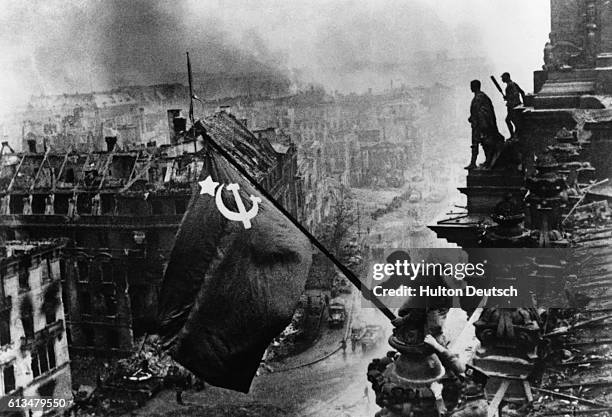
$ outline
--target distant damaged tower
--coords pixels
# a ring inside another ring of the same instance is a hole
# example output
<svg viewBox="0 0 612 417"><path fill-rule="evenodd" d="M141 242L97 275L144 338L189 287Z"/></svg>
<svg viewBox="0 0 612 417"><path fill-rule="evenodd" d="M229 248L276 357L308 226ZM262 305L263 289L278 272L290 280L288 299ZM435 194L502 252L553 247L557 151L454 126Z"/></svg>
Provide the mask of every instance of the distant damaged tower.
<svg viewBox="0 0 612 417"><path fill-rule="evenodd" d="M169 140L169 144L173 145L177 143L179 133L186 131L186 118L181 115L181 109L169 109L167 112L168 122Z"/></svg>

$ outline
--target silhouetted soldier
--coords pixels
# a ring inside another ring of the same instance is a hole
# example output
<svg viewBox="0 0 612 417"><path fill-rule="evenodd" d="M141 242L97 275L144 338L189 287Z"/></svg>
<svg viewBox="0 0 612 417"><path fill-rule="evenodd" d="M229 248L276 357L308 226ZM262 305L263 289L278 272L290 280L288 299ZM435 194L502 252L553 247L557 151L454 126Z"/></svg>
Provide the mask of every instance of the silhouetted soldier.
<svg viewBox="0 0 612 417"><path fill-rule="evenodd" d="M476 162L479 150L478 148L479 144L483 147L486 159L483 166L486 168L490 167L498 150L503 142L503 138L498 130L494 108L490 99L485 93L481 91L481 82L478 80L473 80L470 84L471 90L474 94L470 108L470 116L468 120L472 127L472 134L471 157L470 164L464 168L469 169L476 168Z"/></svg>
<svg viewBox="0 0 612 417"><path fill-rule="evenodd" d="M509 73L506 72L501 75L502 82L506 83L506 86L504 98L506 102L507 111L507 115L505 120L512 139L518 135L519 125L519 113L516 109L516 107L524 103L525 98L525 94L519 85L512 81Z"/></svg>

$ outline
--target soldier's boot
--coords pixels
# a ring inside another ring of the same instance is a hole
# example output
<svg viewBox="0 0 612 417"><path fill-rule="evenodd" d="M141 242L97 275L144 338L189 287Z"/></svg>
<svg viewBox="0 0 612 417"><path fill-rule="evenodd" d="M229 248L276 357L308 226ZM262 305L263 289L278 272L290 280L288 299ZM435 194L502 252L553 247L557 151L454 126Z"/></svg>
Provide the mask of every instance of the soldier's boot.
<svg viewBox="0 0 612 417"><path fill-rule="evenodd" d="M487 152L485 155L485 162L480 165L481 170L482 169L486 169L487 170L491 168L492 158L492 152Z"/></svg>
<svg viewBox="0 0 612 417"><path fill-rule="evenodd" d="M494 146L489 144L487 146L483 145L483 149L485 156L485 161L482 165L481 163L481 168L485 169L489 169L490 168L494 153Z"/></svg>
<svg viewBox="0 0 612 417"><path fill-rule="evenodd" d="M463 169L472 169L476 168L476 162L478 155L478 145L471 147L472 151L471 152L471 157L470 164Z"/></svg>

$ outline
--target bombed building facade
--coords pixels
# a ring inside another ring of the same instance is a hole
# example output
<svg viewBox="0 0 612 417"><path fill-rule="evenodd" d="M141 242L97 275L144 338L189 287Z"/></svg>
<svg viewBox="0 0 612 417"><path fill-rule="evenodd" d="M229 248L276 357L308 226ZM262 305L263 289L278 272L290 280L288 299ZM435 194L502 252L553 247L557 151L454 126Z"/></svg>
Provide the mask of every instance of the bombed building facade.
<svg viewBox="0 0 612 417"><path fill-rule="evenodd" d="M68 150L49 148L44 152L6 153L2 154L2 212L1 219L3 240L28 240L64 236L69 242L62 251L61 266L65 298L66 326L70 333L70 348L73 355L124 356L132 352L134 337L143 333L154 319L160 282L177 230L202 171L203 161L198 152L202 149L202 131L210 135L239 160L254 159L257 169L251 174L297 218L298 212L297 157L295 147L287 137L269 132L251 133L241 121L225 111L218 112L197 123L198 130L191 129L187 131L185 121L176 111L170 111L171 128L168 145L131 148L119 145L114 137L106 137L107 150L83 153L70 146Z"/></svg>
<svg viewBox="0 0 612 417"><path fill-rule="evenodd" d="M51 397L68 399L71 395L71 373L68 347L70 335L66 326L61 283L65 278L60 264L61 252L66 242L60 239L39 241L12 241L3 243L1 247L2 257L0 261L1 283L0 292L0 389L2 396L9 395L14 398L33 397ZM42 408L33 414L42 416Z"/></svg>

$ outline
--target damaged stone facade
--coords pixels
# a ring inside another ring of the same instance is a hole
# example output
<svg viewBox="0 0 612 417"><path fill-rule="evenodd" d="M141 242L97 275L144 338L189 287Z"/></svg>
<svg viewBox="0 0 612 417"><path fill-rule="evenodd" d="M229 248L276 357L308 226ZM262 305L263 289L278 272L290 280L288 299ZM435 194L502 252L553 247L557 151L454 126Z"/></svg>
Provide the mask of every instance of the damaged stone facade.
<svg viewBox="0 0 612 417"><path fill-rule="evenodd" d="M65 278L60 267L61 250L67 242L61 239L40 241L11 241L3 243L0 247L2 254L0 261L1 286L0 300L0 397L9 395L14 398L31 397L63 398L67 401L72 398L70 361L68 349L69 339L65 321L62 288L62 282ZM42 409L33 410L33 416L42 415Z"/></svg>

